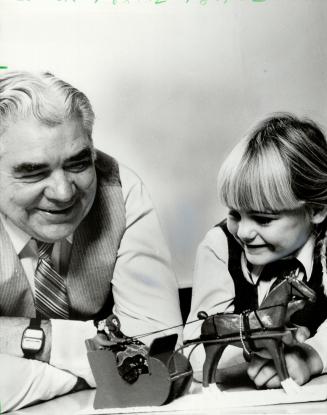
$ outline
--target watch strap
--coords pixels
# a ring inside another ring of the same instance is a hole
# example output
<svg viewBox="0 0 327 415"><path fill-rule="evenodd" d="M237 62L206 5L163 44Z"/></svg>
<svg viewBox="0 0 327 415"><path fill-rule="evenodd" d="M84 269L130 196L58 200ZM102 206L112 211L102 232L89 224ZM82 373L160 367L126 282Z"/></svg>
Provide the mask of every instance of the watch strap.
<svg viewBox="0 0 327 415"><path fill-rule="evenodd" d="M31 318L30 320L30 324L28 328L35 329L41 329L41 318L37 317L35 318Z"/></svg>
<svg viewBox="0 0 327 415"><path fill-rule="evenodd" d="M22 342L23 344L23 339L27 329L36 330L42 332L42 340L41 347L37 350L30 350L22 348L23 353L25 358L30 359L34 359L36 354L40 352L42 349L44 345L44 339L45 337L43 329L41 327L41 318L37 317L36 318L32 318L31 317L29 326L24 330L23 335Z"/></svg>
<svg viewBox="0 0 327 415"><path fill-rule="evenodd" d="M35 358L35 354L34 352L24 351L24 358L29 359L33 359Z"/></svg>

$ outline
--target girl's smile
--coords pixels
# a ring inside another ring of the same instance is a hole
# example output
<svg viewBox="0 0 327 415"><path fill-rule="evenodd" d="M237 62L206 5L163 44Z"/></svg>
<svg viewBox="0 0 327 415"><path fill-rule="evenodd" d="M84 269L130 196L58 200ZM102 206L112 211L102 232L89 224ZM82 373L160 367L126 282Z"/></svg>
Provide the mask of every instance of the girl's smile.
<svg viewBox="0 0 327 415"><path fill-rule="evenodd" d="M272 249L273 247L272 245L266 244L244 244L244 249L249 252L254 253L259 251L260 253L262 249Z"/></svg>
<svg viewBox="0 0 327 415"><path fill-rule="evenodd" d="M308 239L312 232L313 226L308 213L304 207L299 209L289 211L273 212L260 212L236 210L230 209L227 220L228 229L243 248L248 261L254 265L263 265L283 258L295 252L303 246Z"/></svg>

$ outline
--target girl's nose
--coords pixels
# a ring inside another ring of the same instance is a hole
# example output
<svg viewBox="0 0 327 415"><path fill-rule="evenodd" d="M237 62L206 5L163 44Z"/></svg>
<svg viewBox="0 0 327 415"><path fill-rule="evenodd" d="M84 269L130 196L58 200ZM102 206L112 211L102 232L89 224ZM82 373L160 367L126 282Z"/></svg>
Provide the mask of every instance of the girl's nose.
<svg viewBox="0 0 327 415"><path fill-rule="evenodd" d="M238 224L237 235L240 240L246 242L253 240L256 236L256 231L254 222L250 220L241 220Z"/></svg>

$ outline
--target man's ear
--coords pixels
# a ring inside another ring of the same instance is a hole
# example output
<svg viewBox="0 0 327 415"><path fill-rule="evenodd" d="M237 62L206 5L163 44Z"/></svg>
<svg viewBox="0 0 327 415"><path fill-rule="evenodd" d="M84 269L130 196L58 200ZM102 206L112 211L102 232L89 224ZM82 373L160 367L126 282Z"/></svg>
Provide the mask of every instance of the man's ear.
<svg viewBox="0 0 327 415"><path fill-rule="evenodd" d="M312 207L310 210L310 218L312 223L316 225L320 224L321 223L326 219L327 215L327 206L323 206L319 207L315 206L317 207Z"/></svg>

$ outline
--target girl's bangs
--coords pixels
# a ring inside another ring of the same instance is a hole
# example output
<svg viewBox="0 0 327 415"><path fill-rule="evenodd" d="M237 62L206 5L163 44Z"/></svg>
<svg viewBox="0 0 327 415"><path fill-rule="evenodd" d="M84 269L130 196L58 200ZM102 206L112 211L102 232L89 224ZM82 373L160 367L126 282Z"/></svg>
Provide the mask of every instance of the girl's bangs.
<svg viewBox="0 0 327 415"><path fill-rule="evenodd" d="M304 204L295 198L291 185L290 174L278 152L274 151L269 151L267 150L255 155L245 155L235 163L236 160L227 160L219 178L220 186L220 196L224 204L230 208L237 210L264 212L268 211L272 212L297 209Z"/></svg>

